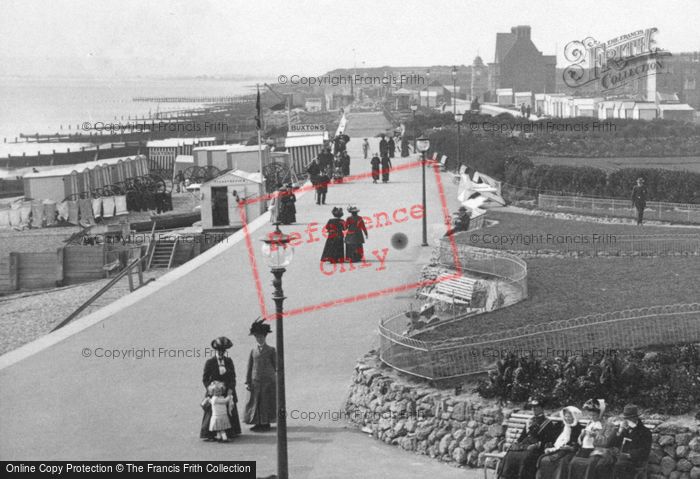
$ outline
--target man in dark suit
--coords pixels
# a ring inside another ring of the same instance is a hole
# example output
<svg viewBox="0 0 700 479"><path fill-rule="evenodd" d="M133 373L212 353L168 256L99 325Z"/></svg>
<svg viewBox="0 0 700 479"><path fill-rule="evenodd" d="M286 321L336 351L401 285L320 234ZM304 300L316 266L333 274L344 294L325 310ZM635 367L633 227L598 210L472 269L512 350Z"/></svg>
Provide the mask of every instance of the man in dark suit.
<svg viewBox="0 0 700 479"><path fill-rule="evenodd" d="M641 225L643 221L643 216L648 194L646 186L644 185L644 181L641 177L637 179L637 184L633 187L631 200L633 205L637 210L637 224Z"/></svg>
<svg viewBox="0 0 700 479"><path fill-rule="evenodd" d="M385 137L385 134L380 134L381 139L379 143L380 157L382 158L389 157L389 150L388 143Z"/></svg>
<svg viewBox="0 0 700 479"><path fill-rule="evenodd" d="M614 468L614 479L633 479L638 469L645 466L651 450L652 440L652 435L648 428L646 428L639 417L637 406L629 404L624 407L622 421L614 437L611 442L611 446L620 449Z"/></svg>

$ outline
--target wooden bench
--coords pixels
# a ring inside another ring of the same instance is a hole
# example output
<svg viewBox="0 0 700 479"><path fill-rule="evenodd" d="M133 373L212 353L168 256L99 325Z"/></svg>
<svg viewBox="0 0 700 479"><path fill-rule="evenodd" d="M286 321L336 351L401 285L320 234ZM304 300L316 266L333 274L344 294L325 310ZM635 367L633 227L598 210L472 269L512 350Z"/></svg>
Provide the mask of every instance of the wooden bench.
<svg viewBox="0 0 700 479"><path fill-rule="evenodd" d="M502 451L496 452L484 453L485 462L483 467L484 475L484 479L488 479L488 471L491 467L495 474L506 453L514 443L515 444L529 421L534 416L530 413L514 413L501 424L506 427L505 440L503 444ZM638 468L635 479L647 479L647 465ZM660 422L658 421L643 422L649 430L653 431ZM580 419L579 422L582 426L586 427L591 420L585 419ZM555 422L560 422L559 415L555 416L548 416L549 419Z"/></svg>
<svg viewBox="0 0 700 479"><path fill-rule="evenodd" d="M435 289L429 293L425 294L428 297L456 304L470 304L476 280L471 278L464 277L454 278L452 275L440 274L436 280Z"/></svg>

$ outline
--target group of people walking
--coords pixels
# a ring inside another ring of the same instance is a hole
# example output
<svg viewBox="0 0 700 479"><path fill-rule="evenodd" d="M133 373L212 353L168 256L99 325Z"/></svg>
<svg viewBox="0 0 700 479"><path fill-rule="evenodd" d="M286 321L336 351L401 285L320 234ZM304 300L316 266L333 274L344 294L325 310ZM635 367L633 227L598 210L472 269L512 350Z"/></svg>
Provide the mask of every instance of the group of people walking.
<svg viewBox="0 0 700 479"><path fill-rule="evenodd" d="M335 264L343 262L359 262L363 260L364 254L363 246L365 241L368 237L368 232L362 217L358 216L359 210L356 206L351 206L346 209L350 214L344 221L342 218L344 213L342 208L334 207L332 210L332 217L325 226L326 234L327 239L321 257L321 262L330 262Z"/></svg>
<svg viewBox="0 0 700 479"><path fill-rule="evenodd" d="M644 467L651 450L652 438L651 433L641 421L637 406L630 404L625 406L621 417L616 420L605 419L606 403L601 399L590 399L583 406L581 410L573 406L564 407L559 413L559 421L553 421L545 416L542 399L531 399L529 403L534 415L517 441L507 452L498 470L498 478L503 479L634 479L639 470ZM589 422L585 427L580 423L583 417Z"/></svg>
<svg viewBox="0 0 700 479"><path fill-rule="evenodd" d="M236 375L233 361L226 353L233 345L229 338L222 336L211 341L211 348L216 351L216 355L206 361L203 376L205 396L201 403L204 413L199 436L206 441L228 442L233 438L241 434L241 426L237 409L238 398L236 392ZM276 392L276 352L274 348L266 344L266 337L271 331L270 325L261 320L257 320L251 325L250 334L255 337L256 345L250 352L245 382L249 395L245 408L244 417L245 424L253 424L252 431L263 432L271 429L271 423L275 423L277 419Z"/></svg>

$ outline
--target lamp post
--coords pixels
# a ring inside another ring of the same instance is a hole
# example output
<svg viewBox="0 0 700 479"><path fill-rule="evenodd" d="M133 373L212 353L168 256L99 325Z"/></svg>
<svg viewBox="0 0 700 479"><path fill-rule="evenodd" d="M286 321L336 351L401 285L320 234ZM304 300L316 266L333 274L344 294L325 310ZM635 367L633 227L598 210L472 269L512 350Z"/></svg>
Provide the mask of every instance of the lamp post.
<svg viewBox="0 0 700 479"><path fill-rule="evenodd" d="M427 80L426 95L427 108L429 109L430 107L430 101L429 103L430 97L430 80L429 82L430 76L430 69L428 69L426 73Z"/></svg>
<svg viewBox="0 0 700 479"><path fill-rule="evenodd" d="M277 402L277 478L282 479L288 479L287 429L286 420L286 407L284 357L283 312L284 293L282 287L282 278L287 266L291 263L294 253L294 249L290 244L289 236L282 233L279 228L279 223L275 223L276 231L263 240L262 253L274 277L273 281L274 291L272 297L275 303L276 337L276 362L277 372L276 376Z"/></svg>
<svg viewBox="0 0 700 479"><path fill-rule="evenodd" d="M453 86L453 114L457 115L456 104L456 82L457 70L456 66L453 66L452 72Z"/></svg>
<svg viewBox="0 0 700 479"><path fill-rule="evenodd" d="M454 116L455 120L457 124L458 142L457 143L457 155L459 166L460 168L462 164L461 159L461 123L463 119L463 114L457 114L457 112Z"/></svg>
<svg viewBox="0 0 700 479"><path fill-rule="evenodd" d="M425 161L426 163L425 152L430 148L430 141L425 138L419 138L416 144L418 149L421 153L422 175L422 204L423 208L422 229L422 246L428 246L427 237L427 221L426 198L426 184Z"/></svg>
<svg viewBox="0 0 700 479"><path fill-rule="evenodd" d="M413 124L413 146L414 154L417 150L416 149L416 138L417 140L416 133L417 129L416 124L416 112L418 108L418 106L414 103L410 104L410 108L412 112L413 118L412 116Z"/></svg>

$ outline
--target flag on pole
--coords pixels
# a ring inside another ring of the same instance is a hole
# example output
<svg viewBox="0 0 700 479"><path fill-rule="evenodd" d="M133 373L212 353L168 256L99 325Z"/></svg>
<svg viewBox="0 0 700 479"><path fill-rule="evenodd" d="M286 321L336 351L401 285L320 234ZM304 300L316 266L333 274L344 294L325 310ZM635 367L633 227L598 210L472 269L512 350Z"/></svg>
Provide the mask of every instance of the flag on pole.
<svg viewBox="0 0 700 479"><path fill-rule="evenodd" d="M261 130L262 122L262 118L261 101L260 97L259 84L257 87L256 109L256 128L258 131Z"/></svg>

